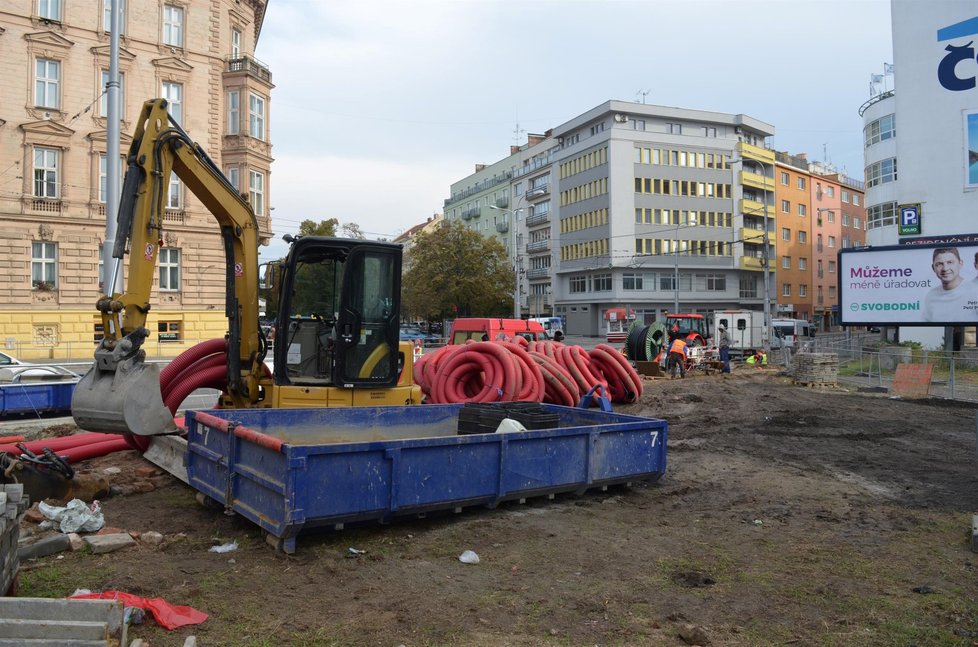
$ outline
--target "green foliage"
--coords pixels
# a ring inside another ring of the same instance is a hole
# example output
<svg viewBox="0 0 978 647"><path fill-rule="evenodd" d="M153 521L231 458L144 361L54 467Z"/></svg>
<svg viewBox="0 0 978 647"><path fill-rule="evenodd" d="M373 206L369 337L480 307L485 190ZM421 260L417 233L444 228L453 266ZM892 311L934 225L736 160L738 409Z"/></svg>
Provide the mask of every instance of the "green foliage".
<svg viewBox="0 0 978 647"><path fill-rule="evenodd" d="M317 222L310 219L303 220L299 226L298 235L336 237L339 220L331 218ZM266 318L273 320L277 317L279 305L280 291L280 274L276 269L276 281L272 288L261 290L261 296L266 299ZM295 311L307 314L314 312L324 314L331 312L330 308L319 307L320 304L310 303L302 303L294 307ZM359 233L357 224L351 223L343 226L345 232ZM326 285L330 284L323 275L315 277L309 277L309 281L322 282ZM286 259L282 258L272 262L273 266L285 261ZM324 303L332 300L324 295ZM350 235L353 239L359 236Z"/></svg>
<svg viewBox="0 0 978 647"><path fill-rule="evenodd" d="M504 248L496 239L484 237L459 222L445 224L432 232L418 234L410 251L410 268L405 272L402 283L402 317L433 320L463 316L504 316L511 312L515 278Z"/></svg>
<svg viewBox="0 0 978 647"><path fill-rule="evenodd" d="M299 227L298 235L306 235L332 237L336 236L339 225L339 221L335 218L321 221L317 223L315 221L307 219L302 221Z"/></svg>

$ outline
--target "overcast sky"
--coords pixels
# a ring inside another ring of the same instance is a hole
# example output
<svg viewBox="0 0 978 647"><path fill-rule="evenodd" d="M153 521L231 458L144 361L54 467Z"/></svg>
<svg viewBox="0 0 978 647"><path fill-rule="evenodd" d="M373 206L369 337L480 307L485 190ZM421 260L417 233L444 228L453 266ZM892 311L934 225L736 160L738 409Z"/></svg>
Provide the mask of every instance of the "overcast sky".
<svg viewBox="0 0 978 647"><path fill-rule="evenodd" d="M342 3L323 0L270 0L255 56L272 70L274 85L270 113L273 156L270 197L275 243L261 252L263 260L283 255L282 233L294 233L303 219L355 222L370 237L391 238L440 211L451 184L474 172L475 163L492 163L508 155L509 145L526 143L526 133L542 133L610 99L643 102L675 107L745 114L776 126L773 148L829 162L852 177L862 179L862 122L857 110L869 97L870 74L883 74L883 64L893 62L889 0L441 0L360 0ZM886 76L880 89L892 89L894 76Z"/></svg>

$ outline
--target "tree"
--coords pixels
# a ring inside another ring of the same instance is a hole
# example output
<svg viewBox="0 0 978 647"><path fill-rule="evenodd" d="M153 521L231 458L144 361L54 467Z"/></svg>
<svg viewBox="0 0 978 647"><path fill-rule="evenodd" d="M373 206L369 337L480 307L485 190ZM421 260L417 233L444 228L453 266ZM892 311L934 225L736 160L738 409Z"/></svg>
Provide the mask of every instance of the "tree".
<svg viewBox="0 0 978 647"><path fill-rule="evenodd" d="M402 317L432 320L462 316L504 316L511 312L515 278L504 248L495 238L487 238L457 222L449 222L434 231L418 234L411 249L411 268L405 273L402 283Z"/></svg>
<svg viewBox="0 0 978 647"><path fill-rule="evenodd" d="M336 218L331 218L317 222L310 219L303 220L300 224L298 230L298 235L335 237L339 222ZM262 289L259 294L266 299L266 317L273 320L277 315L279 307L280 291L280 274L277 274L275 282L271 289ZM307 312L318 312L324 308L316 308L316 304L299 304L299 310L305 308ZM286 260L282 258L269 263L276 266L282 263Z"/></svg>
<svg viewBox="0 0 978 647"><path fill-rule="evenodd" d="M307 219L301 222L298 233L300 235L309 235L316 236L335 237L340 223L335 217L330 219L321 221L317 223L315 221Z"/></svg>
<svg viewBox="0 0 978 647"><path fill-rule="evenodd" d="M357 223L349 222L343 224L340 229L342 237L361 240L366 240L366 236L362 231L360 227Z"/></svg>

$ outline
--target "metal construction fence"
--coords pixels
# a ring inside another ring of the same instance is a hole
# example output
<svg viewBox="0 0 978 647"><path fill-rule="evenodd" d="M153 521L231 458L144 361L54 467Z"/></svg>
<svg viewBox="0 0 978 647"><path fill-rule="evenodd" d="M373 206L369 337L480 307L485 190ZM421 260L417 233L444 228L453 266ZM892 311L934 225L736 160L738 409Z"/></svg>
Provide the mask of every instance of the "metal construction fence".
<svg viewBox="0 0 978 647"><path fill-rule="evenodd" d="M928 393L931 397L978 402L978 347L952 352L921 349L897 345L879 345L879 335L867 334L848 335L842 334L821 335L806 343L806 350L818 353L833 353L839 358L838 383L858 387L873 387L891 389L897 366L901 364L929 364L932 368L932 377ZM790 356L776 351L772 353L774 362L790 364Z"/></svg>

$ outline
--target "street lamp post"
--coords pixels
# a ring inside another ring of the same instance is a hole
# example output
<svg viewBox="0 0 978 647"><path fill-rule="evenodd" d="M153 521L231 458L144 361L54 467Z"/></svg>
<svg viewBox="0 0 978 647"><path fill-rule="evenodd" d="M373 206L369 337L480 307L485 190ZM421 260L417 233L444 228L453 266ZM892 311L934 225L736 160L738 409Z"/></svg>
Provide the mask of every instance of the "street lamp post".
<svg viewBox="0 0 978 647"><path fill-rule="evenodd" d="M745 162L751 162L758 165L764 178L764 187L763 191L764 211L763 243L762 258L764 299L764 309L762 339L762 345L766 354L770 352L771 301L770 292L770 278L769 237L767 184L766 165L758 160L739 158L730 158L729 164L740 164L742 168Z"/></svg>
<svg viewBox="0 0 978 647"><path fill-rule="evenodd" d="M520 285L519 258L517 250L518 238L516 227L517 214L524 208L508 209L494 205L489 205L489 209L501 211L510 214L512 239L512 244L511 248L512 252L515 284L513 296L514 301L513 306L515 319L521 319L520 290Z"/></svg>
<svg viewBox="0 0 978 647"><path fill-rule="evenodd" d="M686 227L694 227L697 223L695 217L690 217L686 226L679 222L675 230L674 239L676 248L674 252L674 313L679 313L679 262L680 246L678 237L680 229Z"/></svg>

